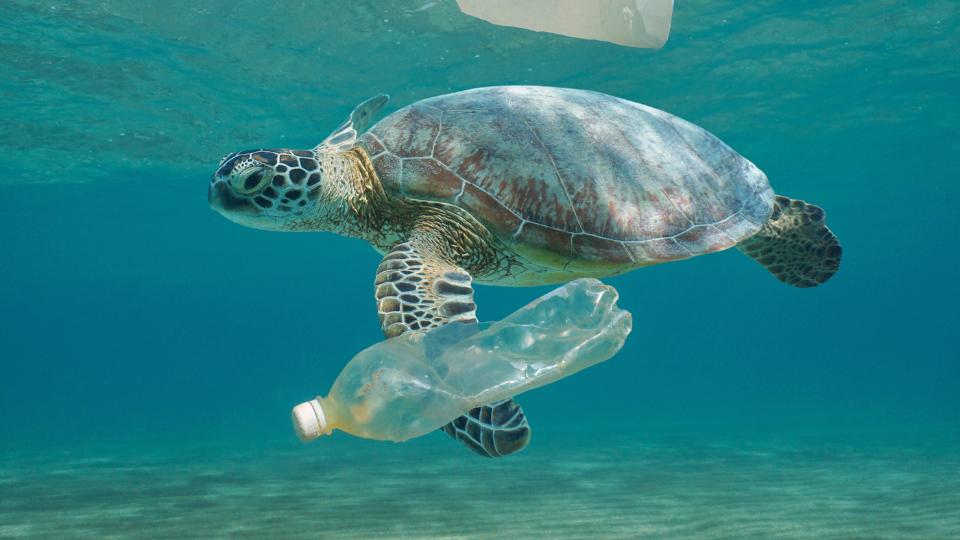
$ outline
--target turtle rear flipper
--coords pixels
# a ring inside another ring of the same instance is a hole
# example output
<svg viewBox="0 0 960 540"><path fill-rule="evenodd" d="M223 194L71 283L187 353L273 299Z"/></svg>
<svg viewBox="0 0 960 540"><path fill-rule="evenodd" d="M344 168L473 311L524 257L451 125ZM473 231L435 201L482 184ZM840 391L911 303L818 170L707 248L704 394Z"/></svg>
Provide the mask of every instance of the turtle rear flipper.
<svg viewBox="0 0 960 540"><path fill-rule="evenodd" d="M839 270L842 249L837 238L826 226L824 212L819 206L777 195L770 220L754 235L738 244L738 249L758 262L782 282L798 287L814 287L827 281Z"/></svg>
<svg viewBox="0 0 960 540"><path fill-rule="evenodd" d="M412 331L425 330L459 322L476 323L476 317L471 276L461 268L435 255L428 245L415 241L399 243L384 257L377 270L375 293L382 330L388 339ZM502 457L523 449L529 442L531 431L522 408L512 398L474 408L443 427L443 431L481 456L490 457Z"/></svg>

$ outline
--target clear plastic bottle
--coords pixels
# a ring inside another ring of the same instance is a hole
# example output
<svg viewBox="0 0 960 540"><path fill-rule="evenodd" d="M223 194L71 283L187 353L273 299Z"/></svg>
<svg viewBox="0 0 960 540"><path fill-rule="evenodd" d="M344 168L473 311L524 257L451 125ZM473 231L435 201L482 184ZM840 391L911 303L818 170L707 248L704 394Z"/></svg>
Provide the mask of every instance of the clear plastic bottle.
<svg viewBox="0 0 960 540"><path fill-rule="evenodd" d="M434 431L474 407L504 399L558 380L611 357L621 348L631 329L631 315L616 306L617 290L594 279L578 279L550 292L498 322L481 324L454 323L429 332L413 332L379 343L360 352L343 369L326 397L318 397L295 407L292 414L295 429L301 440L308 441L338 429L360 437L382 440L402 441Z"/></svg>

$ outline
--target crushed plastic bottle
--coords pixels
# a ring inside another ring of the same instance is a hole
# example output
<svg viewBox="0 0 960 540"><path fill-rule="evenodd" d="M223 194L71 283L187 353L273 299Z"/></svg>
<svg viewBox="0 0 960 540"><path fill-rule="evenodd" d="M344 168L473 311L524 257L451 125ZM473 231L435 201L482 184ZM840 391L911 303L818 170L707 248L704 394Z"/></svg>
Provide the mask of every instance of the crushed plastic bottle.
<svg viewBox="0 0 960 540"><path fill-rule="evenodd" d="M548 32L571 37L599 40L632 47L659 49L666 43L670 32L674 0L456 0L462 12L498 25Z"/></svg>
<svg viewBox="0 0 960 540"><path fill-rule="evenodd" d="M617 290L594 279L578 279L550 292L498 322L481 324L453 323L428 332L413 332L381 342L360 352L343 369L326 397L318 397L294 407L291 417L300 440L308 441L337 429L360 437L399 442L434 431L474 407L504 399L553 382L610 358L619 351L631 329L631 313L616 307Z"/></svg>

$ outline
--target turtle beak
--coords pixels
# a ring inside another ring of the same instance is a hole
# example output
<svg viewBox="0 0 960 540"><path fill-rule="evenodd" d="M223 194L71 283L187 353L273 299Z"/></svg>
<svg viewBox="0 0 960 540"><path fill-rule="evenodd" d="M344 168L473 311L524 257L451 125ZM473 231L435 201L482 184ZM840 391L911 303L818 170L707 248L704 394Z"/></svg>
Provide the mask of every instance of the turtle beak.
<svg viewBox="0 0 960 540"><path fill-rule="evenodd" d="M226 216L230 214L255 214L259 212L249 199L239 197L235 195L225 181L219 181L210 185L208 192L208 200L211 208Z"/></svg>

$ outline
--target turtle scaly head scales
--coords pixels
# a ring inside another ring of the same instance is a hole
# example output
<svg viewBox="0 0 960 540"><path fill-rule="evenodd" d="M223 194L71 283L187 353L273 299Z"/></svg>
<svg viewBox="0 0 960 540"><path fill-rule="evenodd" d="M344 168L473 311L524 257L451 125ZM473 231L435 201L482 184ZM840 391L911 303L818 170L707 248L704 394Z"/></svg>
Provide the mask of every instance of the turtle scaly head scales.
<svg viewBox="0 0 960 540"><path fill-rule="evenodd" d="M326 230L340 233L349 220L350 207L355 204L356 179L362 167L351 154L336 152L318 152L313 150L261 149L236 152L225 157L212 178L208 192L208 200L212 208L234 222L257 229L290 231L303 230Z"/></svg>
<svg viewBox="0 0 960 540"><path fill-rule="evenodd" d="M311 150L271 149L247 150L227 155L220 163L211 180L208 192L210 206L230 220L243 225L259 229L287 231L328 231L350 236L361 236L371 225L370 200L383 192L366 152L356 146L358 132L365 130L373 116L388 99L386 95L378 95L359 105L347 120L322 142Z"/></svg>

